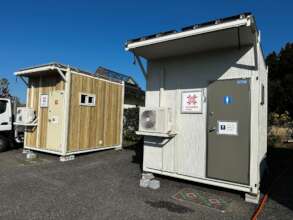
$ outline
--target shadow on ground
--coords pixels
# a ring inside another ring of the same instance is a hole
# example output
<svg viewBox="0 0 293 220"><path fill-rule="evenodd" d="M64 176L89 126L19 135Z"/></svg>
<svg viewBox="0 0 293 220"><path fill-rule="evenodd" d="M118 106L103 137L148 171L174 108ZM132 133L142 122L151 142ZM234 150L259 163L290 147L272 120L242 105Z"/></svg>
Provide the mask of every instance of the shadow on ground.
<svg viewBox="0 0 293 220"><path fill-rule="evenodd" d="M260 189L262 194L265 194L271 187L269 198L271 204L268 204L265 212L270 213L277 209L286 207L287 208L286 212L291 216L293 209L293 149L281 148L275 148L269 147L267 154L267 171L262 181ZM126 149L134 151L135 153L132 157L132 162L140 165L142 171L143 159L143 140L140 142L127 147ZM242 193L237 192L228 189L224 189L208 185L204 185L199 183L193 183L193 185L201 187L207 191L211 190L217 194L226 193L241 194L242 198L243 197ZM176 179L176 182L183 183L189 182L184 180ZM169 179L174 181L174 178L164 176L163 179Z"/></svg>
<svg viewBox="0 0 293 220"><path fill-rule="evenodd" d="M191 209L174 203L173 202L165 201L146 201L145 203L150 205L152 207L161 209L165 209L171 212L182 214L183 213L191 212L191 213L195 211Z"/></svg>
<svg viewBox="0 0 293 220"><path fill-rule="evenodd" d="M293 211L293 149L280 148L276 148L270 147L267 153L267 163L268 167L267 171L268 171L263 179L261 186L261 192L266 193L270 188L269 198Z"/></svg>
<svg viewBox="0 0 293 220"><path fill-rule="evenodd" d="M141 171L143 168L143 137L139 142L129 145L126 147L122 147L127 150L131 150L135 152L135 153L132 157L132 163L134 163L139 164Z"/></svg>
<svg viewBox="0 0 293 220"><path fill-rule="evenodd" d="M187 180L175 178L173 177L164 176L156 175L165 180L168 180L174 182L174 181L179 184L186 184L199 187L205 191L211 191L216 194L220 195L224 195L232 193L232 194L240 196L244 199L244 194L241 192L230 189L217 187L218 186L209 185L196 182L192 182ZM139 164L142 173L143 169L143 139L139 142L123 148L126 150L132 151L135 153L132 157L132 163Z"/></svg>

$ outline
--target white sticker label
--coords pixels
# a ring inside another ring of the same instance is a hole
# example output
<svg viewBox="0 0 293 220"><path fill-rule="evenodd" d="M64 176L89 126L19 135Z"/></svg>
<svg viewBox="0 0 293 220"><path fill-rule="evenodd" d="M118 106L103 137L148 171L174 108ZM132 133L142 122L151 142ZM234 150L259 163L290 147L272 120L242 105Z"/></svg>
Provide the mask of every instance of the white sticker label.
<svg viewBox="0 0 293 220"><path fill-rule="evenodd" d="M201 89L200 90L188 91L183 91L182 93L181 102L181 112L184 113L202 113L202 105L203 93Z"/></svg>
<svg viewBox="0 0 293 220"><path fill-rule="evenodd" d="M48 94L41 94L40 97L40 107L48 107Z"/></svg>
<svg viewBox="0 0 293 220"><path fill-rule="evenodd" d="M238 135L238 122L222 121L218 121L218 135Z"/></svg>

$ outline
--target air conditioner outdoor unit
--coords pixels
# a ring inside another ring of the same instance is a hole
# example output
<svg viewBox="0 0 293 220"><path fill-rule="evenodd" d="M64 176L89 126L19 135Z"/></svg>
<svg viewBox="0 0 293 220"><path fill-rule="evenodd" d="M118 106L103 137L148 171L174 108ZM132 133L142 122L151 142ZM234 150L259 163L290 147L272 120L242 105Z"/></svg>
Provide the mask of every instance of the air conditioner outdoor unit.
<svg viewBox="0 0 293 220"><path fill-rule="evenodd" d="M142 107L140 108L139 121L139 132L156 133L167 134L172 132L172 113L171 108L153 107Z"/></svg>
<svg viewBox="0 0 293 220"><path fill-rule="evenodd" d="M23 124L28 124L33 123L36 117L34 109L26 107L19 107L18 109L17 107L16 122L16 123Z"/></svg>

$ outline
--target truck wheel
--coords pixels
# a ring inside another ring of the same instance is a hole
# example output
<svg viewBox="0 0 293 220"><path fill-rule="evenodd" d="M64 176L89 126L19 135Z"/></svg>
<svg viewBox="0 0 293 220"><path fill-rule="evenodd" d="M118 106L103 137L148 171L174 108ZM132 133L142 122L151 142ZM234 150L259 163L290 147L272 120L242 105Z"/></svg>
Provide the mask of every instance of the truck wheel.
<svg viewBox="0 0 293 220"><path fill-rule="evenodd" d="M5 138L2 136L0 136L0 152L1 152L5 151L9 149L9 140Z"/></svg>

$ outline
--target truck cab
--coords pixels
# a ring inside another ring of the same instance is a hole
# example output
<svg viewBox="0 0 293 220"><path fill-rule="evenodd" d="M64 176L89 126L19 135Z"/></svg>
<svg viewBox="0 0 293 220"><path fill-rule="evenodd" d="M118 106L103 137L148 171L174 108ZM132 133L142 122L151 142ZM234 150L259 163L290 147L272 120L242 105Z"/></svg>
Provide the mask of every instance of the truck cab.
<svg viewBox="0 0 293 220"><path fill-rule="evenodd" d="M22 126L14 126L13 124L14 120L14 116L16 112L17 103L15 101L14 97L9 98L5 98L4 97L0 98L0 152L19 146L23 143L24 133L24 127Z"/></svg>
<svg viewBox="0 0 293 220"><path fill-rule="evenodd" d="M13 130L12 129L12 107L11 100L7 98L0 98L0 132L9 131Z"/></svg>

